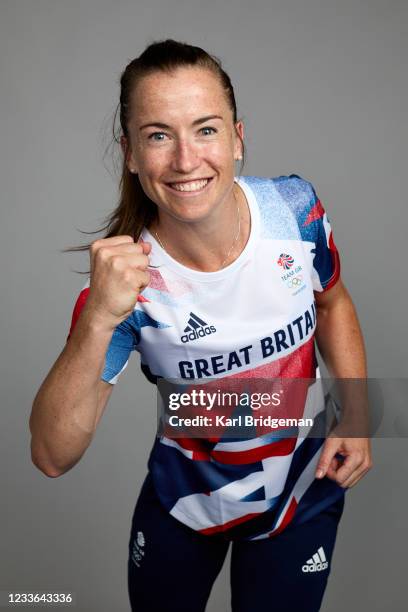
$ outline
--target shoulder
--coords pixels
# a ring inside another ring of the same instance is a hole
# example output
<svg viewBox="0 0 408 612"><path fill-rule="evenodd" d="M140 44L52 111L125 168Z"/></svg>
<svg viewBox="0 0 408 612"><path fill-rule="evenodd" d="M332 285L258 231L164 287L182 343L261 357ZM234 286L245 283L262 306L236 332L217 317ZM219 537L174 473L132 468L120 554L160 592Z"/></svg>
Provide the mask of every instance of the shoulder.
<svg viewBox="0 0 408 612"><path fill-rule="evenodd" d="M303 210L310 209L314 204L317 198L314 188L311 182L295 173L290 175L285 175L272 178L273 183L280 195L291 208L298 214Z"/></svg>
<svg viewBox="0 0 408 612"><path fill-rule="evenodd" d="M286 228L293 223L298 228L295 233L300 232L302 239L309 241L315 239L316 225L313 221L322 216L321 206L313 186L310 181L296 174L265 177L253 176L243 177L255 193L261 211L266 219L272 215L276 226L279 220ZM270 203L274 204L272 209Z"/></svg>
<svg viewBox="0 0 408 612"><path fill-rule="evenodd" d="M310 181L296 174L274 177L272 180L279 194L296 219L301 235L303 240L315 240L316 236L317 226L315 222L323 217L324 211L313 185Z"/></svg>
<svg viewBox="0 0 408 612"><path fill-rule="evenodd" d="M266 190L270 190L274 188L285 202L294 208L306 207L312 204L316 197L316 194L312 183L306 179L296 174L282 175L274 177L250 176L243 176L242 179L252 187L255 191L260 192Z"/></svg>

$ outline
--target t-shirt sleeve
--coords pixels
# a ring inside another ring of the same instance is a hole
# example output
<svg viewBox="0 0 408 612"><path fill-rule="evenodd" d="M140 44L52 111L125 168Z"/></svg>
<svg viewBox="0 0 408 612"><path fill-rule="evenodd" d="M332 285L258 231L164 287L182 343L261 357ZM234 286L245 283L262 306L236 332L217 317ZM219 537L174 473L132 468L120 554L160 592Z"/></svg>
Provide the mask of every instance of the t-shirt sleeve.
<svg viewBox="0 0 408 612"><path fill-rule="evenodd" d="M295 190L300 190L299 198L301 205L297 207L297 218L302 240L314 242L314 246L312 250L313 260L312 282L314 291L323 292L334 286L340 277L340 259L338 250L334 241L332 227L325 209L311 183L297 175L289 176L295 183Z"/></svg>
<svg viewBox="0 0 408 612"><path fill-rule="evenodd" d="M126 368L130 357L131 351L135 349L137 340L133 325L133 314L117 326L114 331L105 356L105 362L102 374L100 379L112 384L116 384L120 376ZM73 310L70 329L67 338L68 341L78 320L82 310L86 302L89 292L90 281L89 278L79 294L75 303Z"/></svg>

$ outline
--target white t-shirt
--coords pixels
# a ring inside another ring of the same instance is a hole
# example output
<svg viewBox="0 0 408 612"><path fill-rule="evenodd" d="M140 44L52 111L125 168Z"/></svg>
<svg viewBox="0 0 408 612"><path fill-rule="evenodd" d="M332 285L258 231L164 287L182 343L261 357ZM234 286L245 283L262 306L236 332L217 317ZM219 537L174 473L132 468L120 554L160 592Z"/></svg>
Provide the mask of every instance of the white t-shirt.
<svg viewBox="0 0 408 612"><path fill-rule="evenodd" d="M127 365L132 349L140 353L142 370L152 383L161 378L188 381L243 378L317 379L319 372L315 352L316 311L313 291L326 291L337 282L340 274L339 258L327 215L311 183L296 175L267 178L250 176L235 178L243 190L249 206L251 221L250 235L244 250L232 264L216 272L201 272L185 267L165 252L145 227L140 237L152 244L150 264L150 283L140 295L132 314L116 328L107 351L102 379L114 385ZM156 438L148 463L157 493L164 507L176 518L193 529L205 534L222 533L235 539L257 540L278 534L291 522L302 522L344 494L344 489L329 479L315 480L315 470L324 438L298 437L289 429L286 437L272 432L249 440L180 438L163 435ZM71 332L89 292L89 278L75 305L71 327ZM305 399L305 415L316 402L316 389L312 383Z"/></svg>

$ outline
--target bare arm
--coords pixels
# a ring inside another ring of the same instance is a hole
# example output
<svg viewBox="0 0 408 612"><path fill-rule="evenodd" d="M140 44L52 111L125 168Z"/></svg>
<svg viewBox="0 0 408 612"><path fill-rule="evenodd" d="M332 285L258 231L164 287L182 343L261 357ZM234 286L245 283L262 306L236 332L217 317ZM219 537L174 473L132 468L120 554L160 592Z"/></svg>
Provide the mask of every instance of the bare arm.
<svg viewBox="0 0 408 612"><path fill-rule="evenodd" d="M366 358L363 338L354 305L346 288L340 279L334 287L323 293L315 293L317 312L317 318L316 339L319 350L331 374L337 378L366 378Z"/></svg>
<svg viewBox="0 0 408 612"><path fill-rule="evenodd" d="M329 476L344 488L352 487L372 468L370 437L356 437L357 428L355 424L364 430L367 401L366 387L364 381L367 375L366 356L363 338L355 308L349 294L340 279L333 288L321 294L316 293L317 318L316 339L319 349L331 375L338 379L360 379L357 385L345 383L341 385L342 414L346 424L347 437L329 436L325 441L316 471L317 477ZM336 452L344 456L344 463L335 457Z"/></svg>
<svg viewBox="0 0 408 612"><path fill-rule="evenodd" d="M80 459L90 444L112 390L113 386L101 380L106 354L115 328L132 313L140 291L148 284L149 276L147 269L151 245L147 243L135 244L133 238L125 235L112 237L95 241L91 247L91 281L87 300L65 347L54 364L35 397L30 418L31 442L31 454L33 463L48 476L56 477L71 469Z"/></svg>
<svg viewBox="0 0 408 612"><path fill-rule="evenodd" d="M85 306L69 340L42 384L35 398L30 419L32 462L48 476L56 477L71 469L80 459L91 442L95 431L112 392L114 386L100 379L103 370L105 354L113 332L92 316Z"/></svg>

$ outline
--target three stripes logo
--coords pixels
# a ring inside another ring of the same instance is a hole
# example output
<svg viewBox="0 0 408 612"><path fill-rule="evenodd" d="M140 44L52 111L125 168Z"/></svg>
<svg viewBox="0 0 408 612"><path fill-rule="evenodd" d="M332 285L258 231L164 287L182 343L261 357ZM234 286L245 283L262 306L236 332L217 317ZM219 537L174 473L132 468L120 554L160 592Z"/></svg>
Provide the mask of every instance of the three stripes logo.
<svg viewBox="0 0 408 612"><path fill-rule="evenodd" d="M307 561L302 567L302 571L305 573L316 572L324 570L328 568L328 563L324 552L323 547L320 547L316 553L309 559Z"/></svg>
<svg viewBox="0 0 408 612"><path fill-rule="evenodd" d="M205 336L216 332L216 328L212 325L209 325L194 313L190 311L189 319L187 325L184 330L184 335L181 336L181 341L184 343L198 339Z"/></svg>

